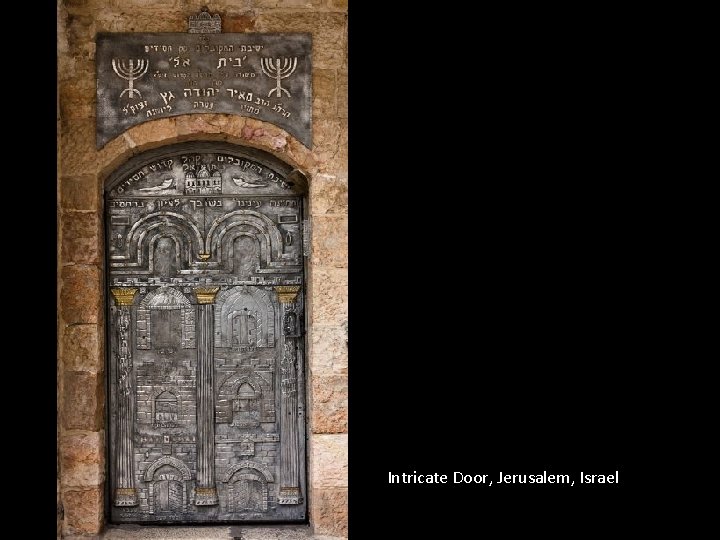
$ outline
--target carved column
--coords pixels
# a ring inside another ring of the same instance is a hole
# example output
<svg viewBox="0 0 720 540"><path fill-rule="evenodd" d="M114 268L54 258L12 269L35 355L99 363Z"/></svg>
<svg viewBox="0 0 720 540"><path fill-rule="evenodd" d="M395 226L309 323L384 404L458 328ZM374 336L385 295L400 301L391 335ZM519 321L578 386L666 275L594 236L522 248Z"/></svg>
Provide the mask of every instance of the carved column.
<svg viewBox="0 0 720 540"><path fill-rule="evenodd" d="M198 302L196 316L197 374L197 476L195 506L210 506L218 504L218 497L215 482L215 433L214 410L214 301L220 287L198 287L194 289Z"/></svg>
<svg viewBox="0 0 720 540"><path fill-rule="evenodd" d="M280 484L278 500L278 504L299 504L303 502L300 491L299 474L298 396L297 381L297 339L300 335L299 326L295 305L300 286L275 286L279 301L282 306L283 326L283 356L280 363L281 383L280 440Z"/></svg>
<svg viewBox="0 0 720 540"><path fill-rule="evenodd" d="M117 339L115 359L117 363L117 422L115 460L115 479L114 506L135 506L139 503L135 487L133 445L134 410L132 349L130 342L131 308L138 288L110 288L111 292L115 300L116 305L115 316L115 332Z"/></svg>

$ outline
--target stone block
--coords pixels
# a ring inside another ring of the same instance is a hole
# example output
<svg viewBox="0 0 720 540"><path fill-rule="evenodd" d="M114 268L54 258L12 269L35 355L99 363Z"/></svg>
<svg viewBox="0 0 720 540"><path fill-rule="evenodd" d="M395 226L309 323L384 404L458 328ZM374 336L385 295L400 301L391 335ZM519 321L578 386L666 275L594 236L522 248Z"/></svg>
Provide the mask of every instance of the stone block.
<svg viewBox="0 0 720 540"><path fill-rule="evenodd" d="M90 210L97 211L101 208L100 204L101 198L101 189L97 182L95 177L90 175L75 177L62 177L60 181L60 204L63 209L72 210Z"/></svg>
<svg viewBox="0 0 720 540"><path fill-rule="evenodd" d="M104 146L97 151L97 157L99 176L103 178L110 174L118 167L134 154L137 153L136 144L131 138L127 136L127 132L124 132L107 142ZM103 193L100 193L101 198Z"/></svg>
<svg viewBox="0 0 720 540"><path fill-rule="evenodd" d="M347 13L334 12L285 12L267 11L258 15L256 22L256 32L298 32L311 33L313 37L313 69L334 69L342 66L345 54Z"/></svg>
<svg viewBox="0 0 720 540"><path fill-rule="evenodd" d="M98 323L102 321L101 309L102 309L101 273L98 267L87 265L63 266L61 274L62 281L60 295L60 312L65 324L88 323Z"/></svg>
<svg viewBox="0 0 720 540"><path fill-rule="evenodd" d="M336 81L335 70L319 69L313 71L312 87L313 99L313 118L320 118L326 117L331 118L337 115L336 92Z"/></svg>
<svg viewBox="0 0 720 540"><path fill-rule="evenodd" d="M321 173L313 176L311 182L310 206L312 215L347 213L348 209L348 179L347 174L342 173L338 174L327 174Z"/></svg>
<svg viewBox="0 0 720 540"><path fill-rule="evenodd" d="M337 116L340 118L348 118L348 81L347 72L344 70L339 70L337 78L337 106L338 112Z"/></svg>
<svg viewBox="0 0 720 540"><path fill-rule="evenodd" d="M347 376L341 375L321 376L314 373L311 378L312 390L312 433L348 433L348 383Z"/></svg>
<svg viewBox="0 0 720 540"><path fill-rule="evenodd" d="M232 33L253 32L255 28L255 21L256 19L254 15L250 13L246 13L242 14L226 14L222 20L222 28L223 32Z"/></svg>
<svg viewBox="0 0 720 540"><path fill-rule="evenodd" d="M184 6L178 6L174 1L170 6L165 2L161 3L154 0L136 0L143 1L155 9L147 8L142 9L146 16L129 17L126 11L128 7L123 0L113 0L118 4L116 9L103 9L98 11L95 18L97 32L187 32L187 18L190 14Z"/></svg>
<svg viewBox="0 0 720 540"><path fill-rule="evenodd" d="M63 532L65 536L74 534L85 535L98 534L101 530L103 522L103 489L101 487L82 490L71 490L63 492L64 522Z"/></svg>
<svg viewBox="0 0 720 540"><path fill-rule="evenodd" d="M171 117L145 122L134 126L126 132L128 137L132 140L133 145L139 147L140 151L160 146L168 141L174 141L178 134L175 117Z"/></svg>
<svg viewBox="0 0 720 540"><path fill-rule="evenodd" d="M312 151L315 160L318 164L318 172L327 172L331 174L347 171L347 146L348 142L347 125L347 120L339 119L320 119L315 121L313 126L314 136L314 145Z"/></svg>
<svg viewBox="0 0 720 540"><path fill-rule="evenodd" d="M105 363L101 344L102 340L101 335L102 330L99 325L87 324L65 326L62 338L62 357L65 369L69 371L85 371L93 373L103 372Z"/></svg>
<svg viewBox="0 0 720 540"><path fill-rule="evenodd" d="M63 378L62 399L63 406L62 410L63 424L66 429L75 429L93 431L97 431L103 428L103 419L105 395L102 374L79 371L66 371Z"/></svg>
<svg viewBox="0 0 720 540"><path fill-rule="evenodd" d="M315 538L319 535L329 535L335 537L347 537L348 533L348 489L315 489L313 493L310 519L314 526Z"/></svg>
<svg viewBox="0 0 720 540"><path fill-rule="evenodd" d="M103 256L100 219L97 214L93 212L68 211L61 214L61 259L63 264L72 263L99 264Z"/></svg>
<svg viewBox="0 0 720 540"><path fill-rule="evenodd" d="M255 7L264 8L307 8L309 9L323 5L326 0L254 0L253 4Z"/></svg>
<svg viewBox="0 0 720 540"><path fill-rule="evenodd" d="M312 219L312 231L311 236L312 240L311 261L313 265L341 268L347 267L348 261L348 216L324 216L314 215Z"/></svg>
<svg viewBox="0 0 720 540"><path fill-rule="evenodd" d="M312 454L311 471L312 477L311 481L314 489L333 488L347 488L348 483L348 461L347 434L314 434L311 438L311 450Z"/></svg>
<svg viewBox="0 0 720 540"><path fill-rule="evenodd" d="M251 118L248 118L240 136L252 146L253 146L276 152L284 152L287 146L290 136L282 129L272 124Z"/></svg>
<svg viewBox="0 0 720 540"><path fill-rule="evenodd" d="M90 119L69 121L62 119L62 133L60 143L60 153L59 172L61 176L73 176L94 175L97 170L95 143L95 121Z"/></svg>
<svg viewBox="0 0 720 540"><path fill-rule="evenodd" d="M326 324L335 326L347 319L348 295L347 289L348 285L347 278L348 274L347 269L340 268L312 267L312 283L316 284L310 292L311 318L313 324Z"/></svg>
<svg viewBox="0 0 720 540"><path fill-rule="evenodd" d="M176 118L177 135L181 137L189 135L193 135L211 133L224 133L225 127L228 123L229 115L219 114L192 114L190 115L183 115Z"/></svg>
<svg viewBox="0 0 720 540"><path fill-rule="evenodd" d="M63 487L87 487L98 486L103 483L105 474L104 445L105 436L104 431L95 432L75 433L65 435L61 438L60 445L62 480Z"/></svg>
<svg viewBox="0 0 720 540"><path fill-rule="evenodd" d="M314 376L323 375L348 375L348 347L347 343L348 337L346 326L328 326L316 325L311 328L310 343L310 368Z"/></svg>

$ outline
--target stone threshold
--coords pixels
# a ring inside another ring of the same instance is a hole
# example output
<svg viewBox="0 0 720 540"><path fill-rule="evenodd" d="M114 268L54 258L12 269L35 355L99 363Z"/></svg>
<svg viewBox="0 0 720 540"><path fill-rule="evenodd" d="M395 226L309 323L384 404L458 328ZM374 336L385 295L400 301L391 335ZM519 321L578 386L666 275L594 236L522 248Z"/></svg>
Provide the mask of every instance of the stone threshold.
<svg viewBox="0 0 720 540"><path fill-rule="evenodd" d="M100 536L64 536L62 540L129 540L144 539L167 540L184 540L188 539L201 540L345 540L344 537L313 535L309 526L286 525L274 526L201 526L159 526L127 525L108 525Z"/></svg>

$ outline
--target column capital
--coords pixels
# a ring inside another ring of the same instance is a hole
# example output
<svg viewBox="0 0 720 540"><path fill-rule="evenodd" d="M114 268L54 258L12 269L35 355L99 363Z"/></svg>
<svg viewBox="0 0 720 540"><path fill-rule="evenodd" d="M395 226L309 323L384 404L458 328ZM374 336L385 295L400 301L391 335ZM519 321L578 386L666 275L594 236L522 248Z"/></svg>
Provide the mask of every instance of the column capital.
<svg viewBox="0 0 720 540"><path fill-rule="evenodd" d="M129 306L133 304L135 296L138 291L138 288L111 288L110 290L118 306Z"/></svg>
<svg viewBox="0 0 720 540"><path fill-rule="evenodd" d="M195 490L196 494L195 499L195 506L210 506L219 505L219 500L217 490L215 487L196 487Z"/></svg>
<svg viewBox="0 0 720 540"><path fill-rule="evenodd" d="M214 303L216 296L219 291L220 287L216 286L217 287L195 287L194 290L199 304L210 304Z"/></svg>
<svg viewBox="0 0 720 540"><path fill-rule="evenodd" d="M138 501L137 492L135 488L116 488L115 493L114 506L138 506Z"/></svg>
<svg viewBox="0 0 720 540"><path fill-rule="evenodd" d="M295 286L275 286L274 288L277 294L279 300L281 304L289 304L295 301L300 290L300 286L299 285Z"/></svg>

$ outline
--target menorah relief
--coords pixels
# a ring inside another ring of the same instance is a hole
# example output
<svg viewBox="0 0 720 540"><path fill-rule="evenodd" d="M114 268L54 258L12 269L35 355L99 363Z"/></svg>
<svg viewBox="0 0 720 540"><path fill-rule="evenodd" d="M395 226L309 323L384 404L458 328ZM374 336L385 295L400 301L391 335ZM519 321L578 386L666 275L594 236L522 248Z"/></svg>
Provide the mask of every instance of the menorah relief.
<svg viewBox="0 0 720 540"><path fill-rule="evenodd" d="M270 90L267 97L271 97L276 91L276 97L281 98L281 92L285 92L288 97L291 97L290 92L281 86L281 80L289 77L295 70L297 66L297 56L291 59L287 58L282 58L282 66L280 58L273 59L269 58L261 58L261 68L263 73L270 78L276 79L276 87Z"/></svg>
<svg viewBox="0 0 720 540"><path fill-rule="evenodd" d="M135 89L133 85L134 81L142 77L147 72L149 65L148 59L140 59L136 60L130 59L126 62L119 59L112 58L112 67L117 76L128 81L128 87L121 92L120 99L128 91L128 98L132 99L136 93L139 99L143 97L139 90Z"/></svg>

